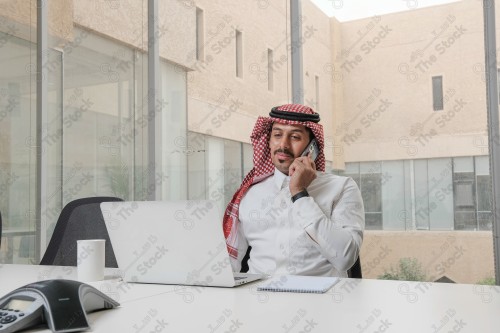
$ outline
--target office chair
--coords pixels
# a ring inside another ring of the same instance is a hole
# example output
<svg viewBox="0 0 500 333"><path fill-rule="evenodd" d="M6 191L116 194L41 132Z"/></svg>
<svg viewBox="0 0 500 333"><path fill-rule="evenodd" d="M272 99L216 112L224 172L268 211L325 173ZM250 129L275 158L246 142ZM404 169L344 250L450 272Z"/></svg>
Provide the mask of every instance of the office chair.
<svg viewBox="0 0 500 333"><path fill-rule="evenodd" d="M350 278L356 278L361 279L362 277L362 273L360 260L359 255L352 267L347 271L349 279Z"/></svg>
<svg viewBox="0 0 500 333"><path fill-rule="evenodd" d="M351 268L347 271L349 279L350 278L356 278L361 279L362 277L362 273L359 255L357 259ZM248 265L248 261L250 257L251 246L249 246L245 255L241 263L241 268L240 273L244 273L248 272L249 268Z"/></svg>
<svg viewBox="0 0 500 333"><path fill-rule="evenodd" d="M243 273L247 273L249 269L248 262L248 261L250 257L250 252L252 248L253 247L249 246L245 255L243 259L242 259L240 272Z"/></svg>
<svg viewBox="0 0 500 333"><path fill-rule="evenodd" d="M44 255L40 263L42 265L76 266L77 262L77 240L90 239L105 239L105 267L117 268L118 267L102 213L100 209L100 202L124 201L122 199L113 197L90 197L88 198L83 198L72 201L63 208L57 222L51 239Z"/></svg>

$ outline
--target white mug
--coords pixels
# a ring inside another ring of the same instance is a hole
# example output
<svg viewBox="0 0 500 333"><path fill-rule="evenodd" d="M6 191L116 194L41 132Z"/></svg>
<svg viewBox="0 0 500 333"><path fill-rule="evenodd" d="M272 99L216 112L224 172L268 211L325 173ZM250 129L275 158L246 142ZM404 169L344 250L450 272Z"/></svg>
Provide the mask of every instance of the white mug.
<svg viewBox="0 0 500 333"><path fill-rule="evenodd" d="M105 253L105 239L92 239L90 240L77 240L77 262L78 280L82 282L100 281L104 279Z"/></svg>

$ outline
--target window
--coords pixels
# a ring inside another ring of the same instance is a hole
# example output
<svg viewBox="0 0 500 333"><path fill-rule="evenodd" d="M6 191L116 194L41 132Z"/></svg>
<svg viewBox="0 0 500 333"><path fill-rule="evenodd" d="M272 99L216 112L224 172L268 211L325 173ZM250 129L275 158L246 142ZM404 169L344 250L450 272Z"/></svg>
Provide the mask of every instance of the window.
<svg viewBox="0 0 500 333"><path fill-rule="evenodd" d="M500 69L497 69L497 88L499 92L499 104L500 102Z"/></svg>
<svg viewBox="0 0 500 333"><path fill-rule="evenodd" d="M466 157L422 159L406 161L394 161L351 163L346 163L346 171L342 175L352 177L358 185L361 191L365 206L366 229L396 230L492 230L491 191L491 177L489 173L488 160L487 156Z"/></svg>
<svg viewBox="0 0 500 333"><path fill-rule="evenodd" d="M33 258L34 238L33 231L36 225L35 210L35 201L36 197L33 189L35 185L36 170L31 160L36 154L35 126L31 120L35 117L34 99L31 90L35 83L36 77L28 72L25 66L30 60L36 45L28 41L0 32L0 143L0 212L2 216L2 225L0 263L27 263ZM59 192L55 192L52 196L55 202L59 199ZM58 83L55 76L50 76L52 81L56 87ZM51 51L49 58L56 57ZM51 142L52 138L47 135L46 139ZM59 72L59 68L54 67L54 72Z"/></svg>
<svg viewBox="0 0 500 333"><path fill-rule="evenodd" d="M477 212L478 230L492 230L493 217L491 210L491 202L492 198L491 191L492 186L491 181L491 177L483 175L478 175L476 179L477 187Z"/></svg>
<svg viewBox="0 0 500 333"><path fill-rule="evenodd" d="M33 118L35 113L33 92L30 88L30 81L36 77L26 71L34 45L12 36L4 46L3 56L16 57L20 62L0 59L0 106L7 111L1 113L0 132L2 143L0 148L0 208L3 219L3 238L0 259L2 263L30 263L42 253L49 241L62 208L73 199L91 196L113 196L128 200L145 200L156 188L158 199L185 199L187 195L186 155L175 153L182 144L178 139L186 133L186 72L177 70L170 62L160 61L161 93L156 101L149 100L144 67L145 53L79 28L73 28L73 34L78 43L68 43L59 51L48 49L48 87L47 128L41 137L46 166L45 181L42 189L40 247L35 246L36 239L35 198L34 183L36 166L35 149L37 145ZM149 102L155 102L159 122L155 140L160 149L156 166L154 188L148 185L147 179L151 172L147 159L148 142L144 139L148 124L148 107ZM2 137L9 132L8 141Z"/></svg>
<svg viewBox="0 0 500 333"><path fill-rule="evenodd" d="M474 162L472 157L459 157L454 158L453 179L453 184L454 217L455 230L477 230L476 207L475 193L476 189L474 170Z"/></svg>
<svg viewBox="0 0 500 333"><path fill-rule="evenodd" d="M476 183L477 184L476 189L477 214L478 228L480 230L492 230L493 217L492 212L492 188L491 177L489 171L489 162L487 156L476 156L475 159Z"/></svg>
<svg viewBox="0 0 500 333"><path fill-rule="evenodd" d="M381 171L382 166L379 162L371 163L366 163L346 163L345 171L338 173L346 177L350 177L355 181L361 192L363 200L365 212L365 226L367 230L383 230L383 219L382 202L385 198L383 197L382 188L384 182Z"/></svg>
<svg viewBox="0 0 500 333"><path fill-rule="evenodd" d="M382 215L381 174L379 173L370 173L368 174L361 174L361 182L360 187L364 204L365 212L365 225L366 229L373 230L382 230Z"/></svg>
<svg viewBox="0 0 500 333"><path fill-rule="evenodd" d="M320 76L315 75L315 103L314 107L316 112L318 112L320 109L319 104L320 94L319 77Z"/></svg>
<svg viewBox="0 0 500 333"><path fill-rule="evenodd" d="M243 178L252 168L252 151L250 145L232 140L228 140L212 136L189 132L188 139L189 137L188 145L192 149L188 155L188 160L189 176L188 180L189 192L189 199L194 200L199 200L206 199L215 201L222 213L235 192L239 187Z"/></svg>
<svg viewBox="0 0 500 333"><path fill-rule="evenodd" d="M242 32L238 30L235 30L236 48L235 56L236 58L236 76L240 78L244 77L243 76L243 65L242 44Z"/></svg>
<svg viewBox="0 0 500 333"><path fill-rule="evenodd" d="M477 193L478 211L486 212L491 211L491 201L492 197L491 192L491 177L488 175L477 175L476 179L477 185Z"/></svg>
<svg viewBox="0 0 500 333"><path fill-rule="evenodd" d="M196 10L196 60L200 60L203 61L204 59L204 14L203 10L197 7Z"/></svg>
<svg viewBox="0 0 500 333"><path fill-rule="evenodd" d="M454 193L455 215L455 230L477 230L477 225L474 193L475 191L474 173L464 173L454 173Z"/></svg>
<svg viewBox="0 0 500 333"><path fill-rule="evenodd" d="M273 58L273 51L270 49L269 48L267 53L268 69L268 90L271 91L273 90L274 81Z"/></svg>
<svg viewBox="0 0 500 333"><path fill-rule="evenodd" d="M442 76L434 76L436 77L432 77L432 83L433 105L433 110L436 111L443 110L444 99L443 98L443 81Z"/></svg>

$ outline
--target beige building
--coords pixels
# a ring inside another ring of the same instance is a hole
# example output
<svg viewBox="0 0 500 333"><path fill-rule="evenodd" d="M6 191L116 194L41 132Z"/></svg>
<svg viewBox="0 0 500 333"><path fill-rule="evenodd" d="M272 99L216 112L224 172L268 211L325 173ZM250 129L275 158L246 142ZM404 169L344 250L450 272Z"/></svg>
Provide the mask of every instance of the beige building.
<svg viewBox="0 0 500 333"><path fill-rule="evenodd" d="M35 262L42 255L63 205L76 198L95 195L112 195L128 200L159 199L214 199L222 210L253 163L249 137L257 116L268 114L270 107L292 101L291 52L302 47L304 102L319 111L325 131L328 171L352 176L360 187L365 201L367 229L361 255L365 278L375 278L405 257L418 258L431 281L445 275L458 282L473 283L493 275L490 196L486 122L486 96L484 78L484 50L481 2L473 0L344 22L328 17L309 1L303 0L300 45L291 43L290 2L248 1L167 0L158 2L159 96L154 102L149 99L148 75L147 0L48 1L48 47L44 69L48 92L47 119L40 142L36 142L36 39L37 25L35 1L9 1L0 3L0 187L0 209L5 224L0 255L1 262ZM40 208L35 194L38 145L42 147L44 171ZM150 127L148 105L155 104L155 153L148 152ZM153 172L154 183L147 182ZM42 210L38 221L36 209Z"/></svg>
<svg viewBox="0 0 500 333"><path fill-rule="evenodd" d="M201 0L196 2L201 27L199 33L203 41L199 49L199 59L192 58L191 69L195 70L188 73L188 108L194 112L189 112L189 129L194 132L205 133L223 138L249 143L249 135L258 116L267 114L272 107L281 104L288 103L291 99L291 50L299 47L303 47L304 87L304 101L320 111L326 132L333 131L331 80L324 72L323 64L329 63L332 53L329 18L311 3L304 1L302 11L302 36L300 45L291 44L289 9L286 3L248 1L236 6L227 1L210 2ZM223 112L231 108L231 116L224 116ZM333 161L331 149L327 154L327 159ZM241 51L241 59L234 55Z"/></svg>
<svg viewBox="0 0 500 333"><path fill-rule="evenodd" d="M393 232L367 232L362 257L366 258L366 273L370 276L381 274L390 261L394 267L401 256L418 258L429 277L438 278L445 275L453 280L473 283L493 274L492 233L478 230L491 230L490 181L487 153L486 92L484 73L483 9L480 2L463 0L455 3L341 23L341 42L332 54L338 82L343 85L342 119L335 123L333 137L346 163L344 173L356 178L364 195L368 229L388 230ZM386 256L382 248L387 245L391 251ZM450 240L457 241L456 246L451 246ZM384 260L379 260L380 253L384 253ZM381 242L375 247L374 238ZM476 230L471 232L451 230Z"/></svg>
<svg viewBox="0 0 500 333"><path fill-rule="evenodd" d="M476 1L463 0L455 3L342 23L342 45L334 55L344 86L344 122L336 124L336 140L344 146L345 161L367 161L413 159L485 155L485 150L477 142L486 142L486 91L484 81L484 53L482 5ZM436 112L433 106L432 77L442 77L443 106Z"/></svg>

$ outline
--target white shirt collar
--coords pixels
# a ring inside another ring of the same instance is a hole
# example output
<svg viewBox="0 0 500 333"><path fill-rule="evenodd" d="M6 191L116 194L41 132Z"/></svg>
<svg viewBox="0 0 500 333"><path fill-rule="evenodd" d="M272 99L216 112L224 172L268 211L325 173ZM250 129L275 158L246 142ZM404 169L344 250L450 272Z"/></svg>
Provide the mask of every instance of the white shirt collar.
<svg viewBox="0 0 500 333"><path fill-rule="evenodd" d="M278 189L282 189L283 184L286 179L289 184L290 178L291 177L287 175L275 168L274 177L274 181Z"/></svg>

